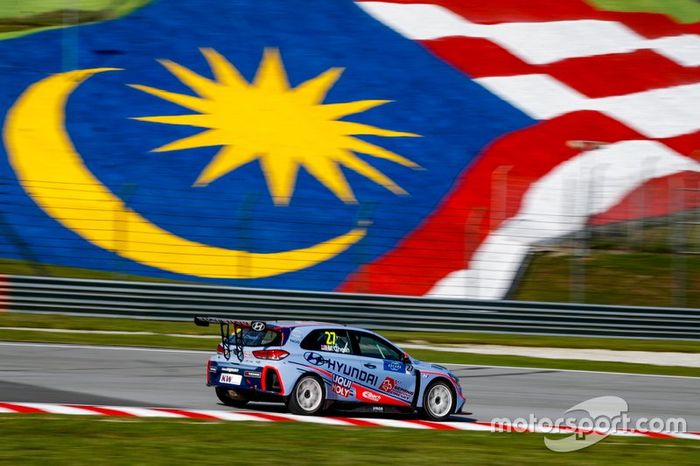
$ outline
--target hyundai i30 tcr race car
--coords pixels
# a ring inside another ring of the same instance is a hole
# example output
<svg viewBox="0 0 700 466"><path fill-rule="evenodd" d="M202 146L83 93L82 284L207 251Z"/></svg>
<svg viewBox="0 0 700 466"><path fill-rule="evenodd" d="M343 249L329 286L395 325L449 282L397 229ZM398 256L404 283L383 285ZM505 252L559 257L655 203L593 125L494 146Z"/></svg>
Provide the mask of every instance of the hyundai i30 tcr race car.
<svg viewBox="0 0 700 466"><path fill-rule="evenodd" d="M244 321L195 316L195 323L203 327L213 323L221 325L221 339L216 354L207 361L206 384L215 388L218 397L226 406L243 407L250 401L283 401L292 413L306 415L318 414L335 404L350 409L364 405L374 406L376 410L394 408L404 411L419 411L425 418L435 421L445 420L453 413L460 412L465 402L458 380L450 371L441 366L422 362L414 359L384 338L368 330L335 324L316 323Z"/></svg>

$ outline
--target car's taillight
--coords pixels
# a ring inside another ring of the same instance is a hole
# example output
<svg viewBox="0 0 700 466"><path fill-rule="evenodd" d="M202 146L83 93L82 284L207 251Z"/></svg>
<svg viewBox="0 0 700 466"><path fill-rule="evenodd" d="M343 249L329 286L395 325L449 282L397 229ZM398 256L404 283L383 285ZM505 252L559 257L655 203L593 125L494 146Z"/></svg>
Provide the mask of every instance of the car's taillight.
<svg viewBox="0 0 700 466"><path fill-rule="evenodd" d="M206 384L209 384L209 380L211 368L211 360L207 360L206 369L206 373L205 378Z"/></svg>
<svg viewBox="0 0 700 466"><path fill-rule="evenodd" d="M221 343L219 343L216 350L217 354L222 354L224 353L223 344Z"/></svg>
<svg viewBox="0 0 700 466"><path fill-rule="evenodd" d="M287 357L289 354L286 350L274 349L272 350L263 350L253 351L253 355L255 358L269 360L281 360Z"/></svg>

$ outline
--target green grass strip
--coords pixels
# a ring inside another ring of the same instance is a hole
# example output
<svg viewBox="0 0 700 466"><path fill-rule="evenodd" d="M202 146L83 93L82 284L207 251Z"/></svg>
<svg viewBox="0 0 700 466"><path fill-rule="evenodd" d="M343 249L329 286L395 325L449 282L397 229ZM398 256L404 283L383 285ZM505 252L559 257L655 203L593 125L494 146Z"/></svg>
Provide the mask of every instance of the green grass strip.
<svg viewBox="0 0 700 466"><path fill-rule="evenodd" d="M700 21L700 3L695 0L586 0L591 4L600 9L625 12L644 12L665 14L673 18L678 22L683 23L692 23Z"/></svg>
<svg viewBox="0 0 700 466"><path fill-rule="evenodd" d="M0 40L14 38L40 31L108 20L123 16L147 4L151 0L16 0L18 1L0 2Z"/></svg>

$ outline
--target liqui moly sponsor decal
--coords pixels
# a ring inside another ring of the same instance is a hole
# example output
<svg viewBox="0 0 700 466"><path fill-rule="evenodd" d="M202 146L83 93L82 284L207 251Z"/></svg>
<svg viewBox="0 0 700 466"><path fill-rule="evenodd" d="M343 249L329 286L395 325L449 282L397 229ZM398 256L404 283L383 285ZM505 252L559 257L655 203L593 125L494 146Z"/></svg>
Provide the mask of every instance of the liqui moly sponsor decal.
<svg viewBox="0 0 700 466"><path fill-rule="evenodd" d="M337 394L343 397L352 397L354 393L352 389L352 382L348 379L344 377L334 374L333 376L332 391Z"/></svg>

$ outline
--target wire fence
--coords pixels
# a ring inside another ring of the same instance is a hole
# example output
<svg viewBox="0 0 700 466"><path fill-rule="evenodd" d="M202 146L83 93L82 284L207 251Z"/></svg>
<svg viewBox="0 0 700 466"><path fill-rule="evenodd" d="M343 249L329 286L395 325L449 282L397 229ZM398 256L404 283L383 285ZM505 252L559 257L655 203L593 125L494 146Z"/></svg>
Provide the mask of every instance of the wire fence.
<svg viewBox="0 0 700 466"><path fill-rule="evenodd" d="M149 224L195 243L258 253L298 250L342 235L360 225L368 225L366 236L323 266L308 288L332 291L344 280L353 282L349 291L390 294L409 294L472 298L505 298L581 302L616 302L615 293L621 293L620 303L697 307L700 282L700 176L693 172L649 179L621 192L619 177L601 170L591 176L560 180L543 190L539 180L512 175L507 165L493 171L488 192L476 192L459 206L449 200L437 205L413 195L389 203L365 202L347 206L326 193L306 196L296 193L289 206L276 206L266 192L234 194L190 187L157 190L128 183L113 183L114 202L96 202L93 197L96 185L59 183L37 180L0 179L0 256L19 259L33 265L30 273L47 276L58 272L41 264L75 265L116 274L149 275L148 270L136 261L123 259L153 252L159 245L160 236L129 215L137 213ZM161 264L177 266L196 259L215 266L221 259L215 250L200 251L184 248L158 252ZM292 262L320 253L308 249L301 256L285 257L268 266L271 277L294 269ZM241 259L238 263L225 265L238 277L250 276L251 260ZM393 257L402 253L415 266L391 267ZM86 240L92 236L106 239L108 254ZM611 291L611 280L618 280L620 289ZM606 290L607 296L598 296L597 290ZM80 234L69 231L79 224Z"/></svg>

